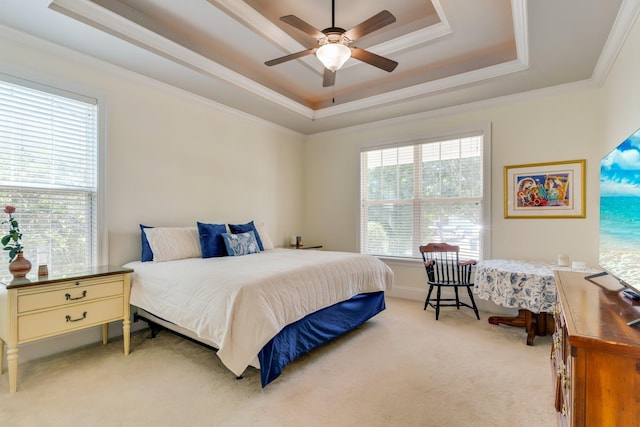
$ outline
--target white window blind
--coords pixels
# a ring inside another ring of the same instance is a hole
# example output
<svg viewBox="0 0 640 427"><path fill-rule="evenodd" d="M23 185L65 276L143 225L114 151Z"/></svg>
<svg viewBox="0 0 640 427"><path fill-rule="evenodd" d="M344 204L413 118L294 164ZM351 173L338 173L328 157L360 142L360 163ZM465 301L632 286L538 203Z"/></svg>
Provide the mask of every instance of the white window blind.
<svg viewBox="0 0 640 427"><path fill-rule="evenodd" d="M72 271L97 264L98 248L97 206L98 202L98 174L97 101L74 94L67 94L57 89L43 90L35 84L24 86L0 77L0 210L6 205L13 205L17 209L13 216L19 223L25 255L36 268L36 263L48 263L50 271ZM7 234L8 228L0 230L0 235ZM2 254L8 262L8 256L4 250Z"/></svg>
<svg viewBox="0 0 640 427"><path fill-rule="evenodd" d="M480 259L482 246L483 200L483 135L479 134L444 140L407 145L370 148L363 148L361 152L361 165L360 250L364 253L381 256L400 257L420 257L418 246L433 242L443 242L460 246L461 258Z"/></svg>

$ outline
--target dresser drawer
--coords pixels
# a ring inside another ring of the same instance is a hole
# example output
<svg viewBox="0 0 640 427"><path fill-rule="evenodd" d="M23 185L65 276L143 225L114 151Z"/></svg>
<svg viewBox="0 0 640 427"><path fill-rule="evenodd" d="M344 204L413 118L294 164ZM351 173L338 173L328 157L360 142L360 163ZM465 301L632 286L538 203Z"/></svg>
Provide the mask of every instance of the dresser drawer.
<svg viewBox="0 0 640 427"><path fill-rule="evenodd" d="M23 342L46 337L73 330L106 323L110 321L123 318L124 301L122 296L108 299L65 307L24 315L18 317L18 341Z"/></svg>
<svg viewBox="0 0 640 427"><path fill-rule="evenodd" d="M18 295L18 313L24 313L40 309L64 306L81 302L86 302L102 298L113 296L122 295L124 285L121 277L114 280L98 282L90 281L76 285L75 282L71 282L44 290L23 292Z"/></svg>

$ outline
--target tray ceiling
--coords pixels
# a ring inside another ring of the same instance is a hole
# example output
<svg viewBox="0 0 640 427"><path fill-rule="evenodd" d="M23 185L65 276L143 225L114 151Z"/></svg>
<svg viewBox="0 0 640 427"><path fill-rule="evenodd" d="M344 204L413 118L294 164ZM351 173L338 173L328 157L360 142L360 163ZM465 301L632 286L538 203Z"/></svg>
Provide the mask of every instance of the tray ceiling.
<svg viewBox="0 0 640 427"><path fill-rule="evenodd" d="M617 49L613 35L622 34L637 13L639 0L484 0L480 2L471 0L335 1L335 26L349 29L382 10L389 10L396 18L396 22L355 41L353 45L397 61L399 66L390 73L351 58L337 73L335 87L322 87L323 67L314 55L270 67L264 65L265 61L315 46L316 39L279 20L282 15L294 15L320 30L331 26L331 1L304 0L57 0L2 0L0 4L0 24L79 51L283 126L307 134L408 114L444 108L486 99L589 79Z"/></svg>

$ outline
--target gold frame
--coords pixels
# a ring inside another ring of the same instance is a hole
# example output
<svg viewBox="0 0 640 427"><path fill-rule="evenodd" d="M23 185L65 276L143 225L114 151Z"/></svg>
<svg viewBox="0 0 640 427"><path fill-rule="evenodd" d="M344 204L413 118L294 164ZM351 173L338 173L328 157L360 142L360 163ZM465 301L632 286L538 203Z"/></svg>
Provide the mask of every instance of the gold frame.
<svg viewBox="0 0 640 427"><path fill-rule="evenodd" d="M585 174L586 160L582 160L562 161L508 166L504 166L504 218L586 218L586 178Z"/></svg>

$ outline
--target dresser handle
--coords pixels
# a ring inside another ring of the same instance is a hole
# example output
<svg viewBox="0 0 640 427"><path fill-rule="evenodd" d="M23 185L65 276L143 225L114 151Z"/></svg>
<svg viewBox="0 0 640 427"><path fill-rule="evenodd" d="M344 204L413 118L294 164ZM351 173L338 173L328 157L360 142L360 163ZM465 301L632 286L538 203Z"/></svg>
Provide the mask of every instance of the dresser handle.
<svg viewBox="0 0 640 427"><path fill-rule="evenodd" d="M81 318L75 319L71 319L71 317L70 315L66 315L66 321L69 322L76 322L85 319L87 315L87 311L85 311L82 316Z"/></svg>
<svg viewBox="0 0 640 427"><path fill-rule="evenodd" d="M87 291L83 289L82 296L76 297L75 298L70 295L69 293L65 294L66 299L67 301L72 300L77 300L85 298L87 295Z"/></svg>

